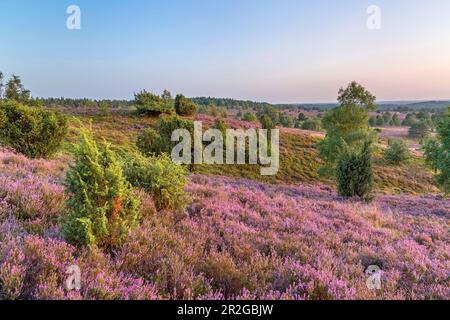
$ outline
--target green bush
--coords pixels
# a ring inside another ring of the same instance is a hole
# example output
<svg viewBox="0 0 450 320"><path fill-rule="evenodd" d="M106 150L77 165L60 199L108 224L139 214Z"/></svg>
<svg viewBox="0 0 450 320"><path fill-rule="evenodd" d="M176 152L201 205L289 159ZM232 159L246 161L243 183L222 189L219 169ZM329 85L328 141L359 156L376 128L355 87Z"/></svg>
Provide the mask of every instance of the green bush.
<svg viewBox="0 0 450 320"><path fill-rule="evenodd" d="M436 173L436 180L439 186L445 195L450 195L450 158L449 154L450 146L450 107L449 107L437 124L437 136L433 138L429 138L424 144L425 157L427 162Z"/></svg>
<svg viewBox="0 0 450 320"><path fill-rule="evenodd" d="M374 181L372 163L372 156L370 148L370 143L366 142L360 152L348 151L343 152L339 158L336 169L336 179L339 194L344 197L354 197L356 196L366 200L371 200L371 193L373 189Z"/></svg>
<svg viewBox="0 0 450 320"><path fill-rule="evenodd" d="M138 114L144 115L148 115L152 116L155 115L159 115L165 113L169 114L173 112L173 104L171 100L154 94L144 90L135 94L135 103L137 110Z"/></svg>
<svg viewBox="0 0 450 320"><path fill-rule="evenodd" d="M320 131L322 128L322 124L320 119L306 119L301 125L301 129L305 130L314 131Z"/></svg>
<svg viewBox="0 0 450 320"><path fill-rule="evenodd" d="M171 209L183 209L188 201L188 197L184 190L186 182L187 173L186 169L182 166L174 164L167 154L163 154L157 157L154 156L146 157L139 154L135 154L126 158L124 171L128 180L134 187L143 189L147 192L152 195L155 205L158 210Z"/></svg>
<svg viewBox="0 0 450 320"><path fill-rule="evenodd" d="M162 148L163 149L161 137L154 129L150 128L143 130L138 136L137 140L137 144L136 144L138 148L144 155L148 156L161 153Z"/></svg>
<svg viewBox="0 0 450 320"><path fill-rule="evenodd" d="M178 115L187 116L191 116L195 114L197 110L197 108L196 104L191 101L191 100L180 94L176 96L175 101L175 108L176 112Z"/></svg>
<svg viewBox="0 0 450 320"><path fill-rule="evenodd" d="M49 111L39 108L29 107L19 103L11 101L2 101L0 104L0 143L8 146L25 155L30 158L46 158L52 156L60 147L67 132L67 118L59 113Z"/></svg>
<svg viewBox="0 0 450 320"><path fill-rule="evenodd" d="M243 119L244 121L249 122L255 122L257 121L257 117L252 113L248 112L244 114Z"/></svg>
<svg viewBox="0 0 450 320"><path fill-rule="evenodd" d="M144 131L139 135L137 145L139 150L146 155L159 155L163 153L171 154L172 150L179 142L171 142L172 134L176 129L187 129L193 137L194 127L194 123L191 121L182 119L176 116L164 116L159 119L158 128L158 133L148 129Z"/></svg>
<svg viewBox="0 0 450 320"><path fill-rule="evenodd" d="M268 115L264 114L260 119L260 124L261 122L262 129L271 130L275 129L276 127L276 125Z"/></svg>
<svg viewBox="0 0 450 320"><path fill-rule="evenodd" d="M65 183L68 196L67 207L68 211L61 219L61 230L67 241L75 245L91 247L95 245L102 248L111 249L121 245L131 228L137 225L139 221L139 199L135 194L131 184L126 181L121 164L108 145L98 148L93 138L91 130L82 129L82 140L76 151L76 161L67 174Z"/></svg>
<svg viewBox="0 0 450 320"><path fill-rule="evenodd" d="M426 121L422 121L415 123L410 127L409 132L409 137L414 138L421 139L426 137L430 132L431 131L430 126Z"/></svg>
<svg viewBox="0 0 450 320"><path fill-rule="evenodd" d="M410 159L411 155L408 147L405 141L401 140L390 140L389 143L389 147L386 151L384 157L386 161L387 162L391 164L398 165Z"/></svg>

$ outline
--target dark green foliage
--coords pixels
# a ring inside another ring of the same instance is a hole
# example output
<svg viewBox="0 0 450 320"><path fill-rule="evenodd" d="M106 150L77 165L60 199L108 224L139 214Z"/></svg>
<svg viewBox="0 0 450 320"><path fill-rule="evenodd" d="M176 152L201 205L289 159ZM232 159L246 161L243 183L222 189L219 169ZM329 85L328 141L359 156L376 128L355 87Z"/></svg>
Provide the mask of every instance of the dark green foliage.
<svg viewBox="0 0 450 320"><path fill-rule="evenodd" d="M99 103L99 107L100 115L101 117L105 117L108 116L109 112L109 106L107 102L103 101Z"/></svg>
<svg viewBox="0 0 450 320"><path fill-rule="evenodd" d="M158 210L173 209L184 209L189 199L184 190L186 182L187 173L186 169L182 166L174 164L167 154L163 154L157 157L147 157L137 154L127 156L124 162L125 166L124 171L127 178L134 187L143 189L147 192L152 195L155 205Z"/></svg>
<svg viewBox="0 0 450 320"><path fill-rule="evenodd" d="M68 212L61 219L61 229L66 240L75 245L91 247L95 245L102 248L111 249L120 246L130 230L139 223L139 200L130 184L124 177L122 167L116 156L110 149L109 145L104 145L98 148L90 130L81 129L82 140L75 152L76 162L67 173L65 185L68 196L67 206Z"/></svg>
<svg viewBox="0 0 450 320"><path fill-rule="evenodd" d="M301 125L301 129L305 130L316 131L320 131L322 128L322 123L320 119L306 119Z"/></svg>
<svg viewBox="0 0 450 320"><path fill-rule="evenodd" d="M329 175L335 172L335 166L343 147L358 150L361 148L364 141L374 138L374 132L370 129L368 124L369 116L368 111L375 109L375 97L372 95L361 86L354 82L352 82L347 89L340 89L338 99L340 106L327 112L322 121L323 128L327 131L326 139L318 144L318 148L321 158L325 161L325 165L320 170L320 175Z"/></svg>
<svg viewBox="0 0 450 320"><path fill-rule="evenodd" d="M187 116L191 116L195 114L197 110L197 108L196 104L191 101L191 100L180 94L176 96L175 101L175 108L176 112L178 115Z"/></svg>
<svg viewBox="0 0 450 320"><path fill-rule="evenodd" d="M401 125L401 121L399 116L397 113L393 115L392 120L392 125L395 126L399 126Z"/></svg>
<svg viewBox="0 0 450 320"><path fill-rule="evenodd" d="M262 124L262 129L271 130L276 128L276 125L268 115L265 114L261 116L260 120L261 126Z"/></svg>
<svg viewBox="0 0 450 320"><path fill-rule="evenodd" d="M384 157L386 161L387 162L394 165L398 165L410 159L411 155L408 147L405 141L403 140L395 139L389 141L389 146L385 153Z"/></svg>
<svg viewBox="0 0 450 320"><path fill-rule="evenodd" d="M26 104L30 101L31 95L29 90L26 90L22 84L20 77L15 75L12 75L11 79L7 82L5 91L4 95L6 100L12 100L17 102Z"/></svg>
<svg viewBox="0 0 450 320"><path fill-rule="evenodd" d="M418 121L415 114L411 113L408 113L405 119L403 120L402 125L403 126L411 127L413 125L418 122Z"/></svg>
<svg viewBox="0 0 450 320"><path fill-rule="evenodd" d="M428 135L430 133L431 129L430 124L425 121L422 121L415 123L410 127L409 132L409 136L412 138L422 139Z"/></svg>
<svg viewBox="0 0 450 320"><path fill-rule="evenodd" d="M271 106L268 106L258 111L257 115L260 120L260 122L263 117L263 116L267 116L271 121L274 127L275 126L279 124L280 124L280 111L275 108Z"/></svg>
<svg viewBox="0 0 450 320"><path fill-rule="evenodd" d="M298 121L302 121L300 122L307 120L307 118L305 114L304 113L300 113L298 116Z"/></svg>
<svg viewBox="0 0 450 320"><path fill-rule="evenodd" d="M286 128L292 128L295 126L295 122L294 118L288 115L284 114L280 114L279 121L280 121L280 125Z"/></svg>
<svg viewBox="0 0 450 320"><path fill-rule="evenodd" d="M344 197L358 197L367 200L371 200L371 193L373 189L374 181L372 162L371 146L370 142L365 142L360 152L356 152L352 150L347 150L339 157L336 169L336 179L339 194Z"/></svg>
<svg viewBox="0 0 450 320"><path fill-rule="evenodd" d="M67 118L60 113L48 111L40 108L29 107L10 100L0 102L0 142L31 158L46 158L52 156L60 147L67 132Z"/></svg>
<svg viewBox="0 0 450 320"><path fill-rule="evenodd" d="M376 97L373 95L362 86L354 81L349 84L347 88L343 89L343 88L339 90L338 102L342 105L356 105L361 108L367 111L375 111L377 108L375 101L376 101Z"/></svg>
<svg viewBox="0 0 450 320"><path fill-rule="evenodd" d="M165 92L164 97L156 95L145 90L135 94L135 103L137 110L138 114L145 115L152 115L150 116L159 115L165 113L171 114L174 110L172 101L167 99L166 93Z"/></svg>
<svg viewBox="0 0 450 320"><path fill-rule="evenodd" d="M161 151L162 147L160 144L162 143L160 135L153 129L151 128L147 128L140 133L137 139L137 144L136 144L138 148L144 155L149 156L153 155L154 154L159 154Z"/></svg>
<svg viewBox="0 0 450 320"><path fill-rule="evenodd" d="M187 129L193 137L194 125L192 121L182 119L177 116L164 116L160 118L158 125L158 133L151 129L146 129L138 136L137 145L138 149L145 155L159 155L163 153L171 154L172 150L179 142L171 142L173 132L178 129Z"/></svg>
<svg viewBox="0 0 450 320"><path fill-rule="evenodd" d="M450 158L449 154L450 148L450 107L447 111L437 125L437 132L438 134L436 138L431 138L426 141L424 145L425 154L427 162L437 173L436 180L444 194L449 195L450 193Z"/></svg>
<svg viewBox="0 0 450 320"><path fill-rule="evenodd" d="M4 81L3 83L4 79L4 75L1 71L0 74L0 100L3 99L3 95Z"/></svg>
<svg viewBox="0 0 450 320"><path fill-rule="evenodd" d="M257 121L257 117L252 113L250 112L246 112L248 113L245 113L242 119L245 121L250 122L255 122Z"/></svg>

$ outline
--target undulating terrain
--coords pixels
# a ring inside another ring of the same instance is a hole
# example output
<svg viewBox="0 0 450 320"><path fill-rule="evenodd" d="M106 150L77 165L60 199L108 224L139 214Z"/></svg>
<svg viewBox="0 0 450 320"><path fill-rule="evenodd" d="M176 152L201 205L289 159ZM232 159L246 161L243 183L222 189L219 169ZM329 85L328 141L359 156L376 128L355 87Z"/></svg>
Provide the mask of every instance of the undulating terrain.
<svg viewBox="0 0 450 320"><path fill-rule="evenodd" d="M157 211L150 196L140 190L142 223L130 233L121 248L109 253L96 249L78 249L65 242L58 227L58 219L65 209L64 175L73 159L71 155L72 143L77 142L79 121L73 118L69 137L62 152L52 160L32 160L5 149L0 150L0 250L3 258L0 278L10 289L2 293L6 298L59 299L449 299L450 241L450 201L440 197L431 173L419 156L398 167L387 166L380 155L375 157L376 195L372 203L343 199L337 196L333 182L319 177L316 172L321 162L314 146L322 134L293 129L283 129L281 137L281 171L274 177L261 177L257 166L199 166L195 168L185 189L192 200L184 211ZM106 138L116 150L134 148L137 133L144 128L156 125L156 120L123 113L102 117L88 113L75 115L84 122L91 118L98 138ZM375 291L367 289L365 269L371 265L378 265L383 269L382 290ZM67 267L77 264L82 271L82 290L67 292L65 286ZM249 124L229 118L229 127L245 127ZM212 117L198 115L198 119L211 124Z"/></svg>

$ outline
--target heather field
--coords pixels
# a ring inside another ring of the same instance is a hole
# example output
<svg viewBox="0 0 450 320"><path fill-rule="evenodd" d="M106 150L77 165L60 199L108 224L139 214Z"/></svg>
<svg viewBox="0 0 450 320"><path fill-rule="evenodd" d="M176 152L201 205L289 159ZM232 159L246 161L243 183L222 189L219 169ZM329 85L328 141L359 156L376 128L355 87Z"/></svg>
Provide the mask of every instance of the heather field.
<svg viewBox="0 0 450 320"><path fill-rule="evenodd" d="M361 300L368 302L366 311L379 312L369 301L406 301L407 311L415 314L410 301L448 302L450 298L450 41L450 0L404 1L253 0L87 1L24 1L0 0L0 277L0 302L14 307L14 316L23 309L8 301L64 301L81 312L76 301L147 301L129 304L131 310L180 319L280 318L285 314L299 314L309 307L317 317L322 312L362 315L353 308ZM108 304L104 311L131 318L127 303Z"/></svg>
<svg viewBox="0 0 450 320"><path fill-rule="evenodd" d="M378 195L371 204L354 200L343 200L329 185L317 183L285 184L267 184L250 180L208 175L192 175L186 188L192 202L182 211L157 211L150 196L141 192L142 224L131 231L122 246L112 252L76 248L63 240L58 224L58 216L62 214L66 198L62 182L70 157L61 155L54 160L32 160L3 149L0 154L0 244L2 296L11 299L449 299L450 241L449 230L450 202L434 195L412 196ZM78 265L83 271L82 290L68 292L65 288L66 270L70 265ZM369 290L366 285L365 268L374 264L383 268L383 288L377 291Z"/></svg>

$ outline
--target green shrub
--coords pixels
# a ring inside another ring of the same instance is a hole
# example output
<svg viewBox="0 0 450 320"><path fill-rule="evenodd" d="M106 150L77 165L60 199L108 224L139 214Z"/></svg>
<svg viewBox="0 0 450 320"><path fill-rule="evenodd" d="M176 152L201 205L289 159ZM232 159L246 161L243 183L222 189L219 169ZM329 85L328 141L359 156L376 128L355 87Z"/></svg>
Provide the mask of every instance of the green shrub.
<svg viewBox="0 0 450 320"><path fill-rule="evenodd" d="M41 108L37 108L29 107L19 103L11 101L4 101L0 103L0 142L31 158L46 158L52 156L60 147L67 132L67 118L59 113L48 111Z"/></svg>
<svg viewBox="0 0 450 320"><path fill-rule="evenodd" d="M158 210L171 209L183 209L188 201L188 196L184 191L184 187L186 183L187 171L183 166L174 164L167 154L163 154L157 157L153 156L147 157L138 154L134 154L125 161L125 167L124 171L127 178L134 187L143 189L147 192L152 195L155 205Z"/></svg>
<svg viewBox="0 0 450 320"><path fill-rule="evenodd" d="M264 114L260 119L260 124L261 122L262 129L271 130L275 129L276 127L276 125L268 115Z"/></svg>
<svg viewBox="0 0 450 320"><path fill-rule="evenodd" d="M244 121L249 122L255 122L257 121L257 117L252 113L248 112L244 114L243 119Z"/></svg>
<svg viewBox="0 0 450 320"><path fill-rule="evenodd" d="M449 154L450 146L450 106L438 122L437 129L437 136L433 138L429 138L424 144L425 157L427 162L436 173L436 180L439 186L445 195L450 195L450 158Z"/></svg>
<svg viewBox="0 0 450 320"><path fill-rule="evenodd" d="M389 147L386 151L384 157L387 162L391 164L398 165L410 159L411 155L408 147L405 141L395 139L397 140L390 140L389 143Z"/></svg>
<svg viewBox="0 0 450 320"><path fill-rule="evenodd" d="M151 128L148 128L144 130L138 135L137 142L137 146L138 148L144 155L148 156L156 154L159 154L163 148L164 147L160 144L162 143L161 137L155 130Z"/></svg>
<svg viewBox="0 0 450 320"><path fill-rule="evenodd" d="M322 124L320 119L306 119L301 125L301 129L305 130L314 131L320 131L322 128Z"/></svg>
<svg viewBox="0 0 450 320"><path fill-rule="evenodd" d="M193 137L194 127L194 123L191 121L182 119L176 116L164 116L160 118L158 125L158 133L151 130L146 130L139 135L137 146L142 153L146 155L158 155L165 153L171 154L172 150L179 142L171 142L172 134L176 129L187 129Z"/></svg>
<svg viewBox="0 0 450 320"><path fill-rule="evenodd" d="M371 193L373 189L374 181L372 163L372 156L370 148L370 143L366 142L359 153L347 150L348 151L343 152L339 158L336 169L336 179L339 194L344 197L353 197L357 196L368 201L371 197Z"/></svg>
<svg viewBox="0 0 450 320"><path fill-rule="evenodd" d="M137 110L138 114L147 115L159 115L165 113L169 113L169 114L173 112L173 104L171 100L154 94L144 90L135 94L135 103Z"/></svg>
<svg viewBox="0 0 450 320"><path fill-rule="evenodd" d="M139 223L139 200L129 182L125 179L121 165L117 158L108 145L98 148L93 138L91 130L82 129L82 140L76 151L76 162L67 173L65 185L68 196L67 207L68 211L61 219L61 230L67 241L75 245L91 247L95 245L99 247L110 249L119 246L128 234L129 230Z"/></svg>
<svg viewBox="0 0 450 320"><path fill-rule="evenodd" d="M178 115L187 116L191 116L195 114L197 110L197 108L196 104L191 101L191 100L180 94L176 96L175 101L175 108L176 112Z"/></svg>
<svg viewBox="0 0 450 320"><path fill-rule="evenodd" d="M425 121L421 121L416 123L415 123L410 127L409 132L409 137L414 138L421 139L426 137L430 132L430 125Z"/></svg>

